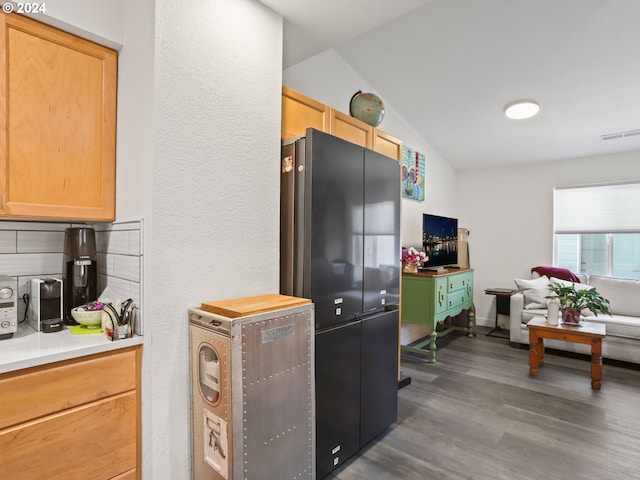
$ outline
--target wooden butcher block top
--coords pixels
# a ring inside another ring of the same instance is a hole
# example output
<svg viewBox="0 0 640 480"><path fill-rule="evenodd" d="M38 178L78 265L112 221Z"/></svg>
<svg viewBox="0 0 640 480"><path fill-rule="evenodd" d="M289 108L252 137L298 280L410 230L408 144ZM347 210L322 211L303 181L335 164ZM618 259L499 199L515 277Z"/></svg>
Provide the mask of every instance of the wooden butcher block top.
<svg viewBox="0 0 640 480"><path fill-rule="evenodd" d="M201 304L201 309L205 311L231 318L235 318L287 308L303 305L311 303L310 299L274 294L266 294L262 295L238 298L219 301L206 302Z"/></svg>

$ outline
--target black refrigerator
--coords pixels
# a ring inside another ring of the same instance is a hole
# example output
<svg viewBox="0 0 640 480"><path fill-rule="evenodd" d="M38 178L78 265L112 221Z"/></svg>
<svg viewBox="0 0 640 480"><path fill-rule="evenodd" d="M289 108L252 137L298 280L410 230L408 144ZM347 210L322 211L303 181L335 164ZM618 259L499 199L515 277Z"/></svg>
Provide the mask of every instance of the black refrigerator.
<svg viewBox="0 0 640 480"><path fill-rule="evenodd" d="M281 293L311 299L315 305L316 461L318 479L324 477L390 426L397 418L399 290L400 266L400 167L398 161L314 129L308 129L304 137L283 143L281 162Z"/></svg>

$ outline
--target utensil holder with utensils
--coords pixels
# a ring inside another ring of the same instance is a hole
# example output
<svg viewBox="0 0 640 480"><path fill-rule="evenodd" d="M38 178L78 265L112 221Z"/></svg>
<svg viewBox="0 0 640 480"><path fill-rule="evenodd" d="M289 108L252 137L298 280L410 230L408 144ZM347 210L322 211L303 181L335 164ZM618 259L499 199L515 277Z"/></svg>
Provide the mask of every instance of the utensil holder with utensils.
<svg viewBox="0 0 640 480"><path fill-rule="evenodd" d="M134 329L137 312L137 308L132 299L130 298L121 303L118 310L112 303L103 303L103 310L108 314L103 317L103 331L108 338L113 341L132 337Z"/></svg>

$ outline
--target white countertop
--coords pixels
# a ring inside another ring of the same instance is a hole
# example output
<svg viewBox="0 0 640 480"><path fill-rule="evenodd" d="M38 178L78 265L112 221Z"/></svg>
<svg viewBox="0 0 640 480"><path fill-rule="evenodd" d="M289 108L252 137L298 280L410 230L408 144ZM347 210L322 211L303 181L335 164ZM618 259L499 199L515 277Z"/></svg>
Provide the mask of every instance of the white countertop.
<svg viewBox="0 0 640 480"><path fill-rule="evenodd" d="M11 339L0 340L0 373L8 372L69 359L118 349L143 343L143 337L137 336L127 339L112 341L107 338L104 333L72 335L66 328L60 332L50 333L37 332L26 324L20 324L18 330Z"/></svg>

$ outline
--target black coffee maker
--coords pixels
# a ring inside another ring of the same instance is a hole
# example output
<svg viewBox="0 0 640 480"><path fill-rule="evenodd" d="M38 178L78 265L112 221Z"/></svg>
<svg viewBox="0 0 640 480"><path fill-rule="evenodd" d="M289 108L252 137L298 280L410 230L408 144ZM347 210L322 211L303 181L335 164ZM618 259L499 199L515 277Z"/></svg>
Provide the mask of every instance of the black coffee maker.
<svg viewBox="0 0 640 480"><path fill-rule="evenodd" d="M66 228L65 233L64 255L66 270L64 305L65 316L64 321L66 325L78 325L71 315L71 309L78 306L97 300L97 268L96 253L95 230L89 227L79 227L77 228Z"/></svg>

